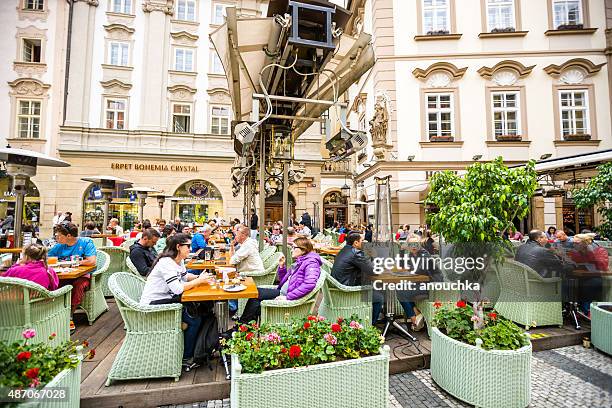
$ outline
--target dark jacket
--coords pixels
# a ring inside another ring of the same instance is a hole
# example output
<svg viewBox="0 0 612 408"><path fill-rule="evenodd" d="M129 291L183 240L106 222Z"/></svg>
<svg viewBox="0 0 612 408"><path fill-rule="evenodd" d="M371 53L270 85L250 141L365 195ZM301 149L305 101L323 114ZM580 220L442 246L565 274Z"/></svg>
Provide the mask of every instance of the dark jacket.
<svg viewBox="0 0 612 408"><path fill-rule="evenodd" d="M548 249L543 247L536 241L528 240L526 243L519 247L516 253L515 258L516 261L528 266L534 270L544 278L559 277L575 268L575 264L564 261Z"/></svg>
<svg viewBox="0 0 612 408"><path fill-rule="evenodd" d="M142 276L147 276L151 270L154 262L157 257L157 253L154 247L143 247L138 241L130 247L130 259L138 271Z"/></svg>
<svg viewBox="0 0 612 408"><path fill-rule="evenodd" d="M258 217L256 214L252 214L250 220L250 228L251 230L255 230L258 229Z"/></svg>
<svg viewBox="0 0 612 408"><path fill-rule="evenodd" d="M306 212L302 215L301 222L310 229L312 229L312 223L311 216Z"/></svg>
<svg viewBox="0 0 612 408"><path fill-rule="evenodd" d="M368 277L373 274L373 265L369 258L360 250L355 249L351 246L346 246L336 255L331 275L340 283L349 286L358 286L370 284L367 280Z"/></svg>
<svg viewBox="0 0 612 408"><path fill-rule="evenodd" d="M366 228L365 233L364 239L369 242L372 242L373 232L371 228Z"/></svg>

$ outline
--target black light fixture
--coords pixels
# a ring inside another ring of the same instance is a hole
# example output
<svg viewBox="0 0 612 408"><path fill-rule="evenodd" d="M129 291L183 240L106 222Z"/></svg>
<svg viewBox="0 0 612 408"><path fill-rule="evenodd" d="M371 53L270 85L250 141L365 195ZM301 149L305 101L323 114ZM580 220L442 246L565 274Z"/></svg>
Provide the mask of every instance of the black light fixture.
<svg viewBox="0 0 612 408"><path fill-rule="evenodd" d="M350 187L345 183L341 188L341 193L343 197L350 197Z"/></svg>
<svg viewBox="0 0 612 408"><path fill-rule="evenodd" d="M482 157L482 155L480 154L476 154L478 155L474 155L472 158L473 161L477 161L481 159Z"/></svg>
<svg viewBox="0 0 612 408"><path fill-rule="evenodd" d="M541 160L545 160L551 157L553 155L549 153L544 153L546 154L542 154L540 157Z"/></svg>
<svg viewBox="0 0 612 408"><path fill-rule="evenodd" d="M411 155L407 157L407 160L411 162L415 159L415 155Z"/></svg>

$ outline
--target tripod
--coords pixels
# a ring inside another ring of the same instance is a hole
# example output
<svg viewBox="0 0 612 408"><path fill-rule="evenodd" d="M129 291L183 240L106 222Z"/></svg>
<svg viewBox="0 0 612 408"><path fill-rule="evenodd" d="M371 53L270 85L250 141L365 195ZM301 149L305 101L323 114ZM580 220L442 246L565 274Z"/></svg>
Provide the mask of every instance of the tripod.
<svg viewBox="0 0 612 408"><path fill-rule="evenodd" d="M388 331L391 326L395 327L399 332L407 337L414 343L417 339L411 334L394 319L394 313L387 311L385 313L386 323L382 334L385 338Z"/></svg>

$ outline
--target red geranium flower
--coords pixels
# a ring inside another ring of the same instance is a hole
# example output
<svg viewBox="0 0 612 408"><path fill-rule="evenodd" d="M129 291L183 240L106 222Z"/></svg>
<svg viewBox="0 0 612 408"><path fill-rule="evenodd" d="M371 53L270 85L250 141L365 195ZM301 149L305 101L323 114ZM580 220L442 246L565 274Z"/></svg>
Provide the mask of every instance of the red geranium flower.
<svg viewBox="0 0 612 408"><path fill-rule="evenodd" d="M94 358L96 353L95 349L91 349L88 354L88 358L91 359L93 359Z"/></svg>
<svg viewBox="0 0 612 408"><path fill-rule="evenodd" d="M89 343L86 339L84 342L83 340L83 346L85 347L89 347Z"/></svg>
<svg viewBox="0 0 612 408"><path fill-rule="evenodd" d="M37 367L29 369L25 372L26 377L32 379L37 378L39 374L40 369Z"/></svg>
<svg viewBox="0 0 612 408"><path fill-rule="evenodd" d="M31 352L27 351L22 352L18 353L17 358L18 361L22 361L27 360L31 358Z"/></svg>
<svg viewBox="0 0 612 408"><path fill-rule="evenodd" d="M254 337L254 333L252 332L250 332L246 334L246 340L249 341Z"/></svg>
<svg viewBox="0 0 612 408"><path fill-rule="evenodd" d="M442 307L442 303L439 301L435 301L433 305L435 309Z"/></svg>
<svg viewBox="0 0 612 408"><path fill-rule="evenodd" d="M336 333L340 332L342 329L340 325L340 324L335 323L331 325L331 330Z"/></svg>
<svg viewBox="0 0 612 408"><path fill-rule="evenodd" d="M289 357L293 359L299 357L301 353L301 347L298 345L292 345L289 350Z"/></svg>
<svg viewBox="0 0 612 408"><path fill-rule="evenodd" d="M493 312L489 313L488 312L488 317L492 320L496 320L498 316L497 313Z"/></svg>
<svg viewBox="0 0 612 408"><path fill-rule="evenodd" d="M304 329L307 329L311 327L311 324L309 322L305 322L303 326Z"/></svg>
<svg viewBox="0 0 612 408"><path fill-rule="evenodd" d="M464 300L460 300L456 302L456 306L460 308L464 308L468 305L467 304Z"/></svg>
<svg viewBox="0 0 612 408"><path fill-rule="evenodd" d="M287 349L283 347L282 349L281 347L281 353L287 353L288 350Z"/></svg>
<svg viewBox="0 0 612 408"><path fill-rule="evenodd" d="M318 320L316 316L309 315L307 319L310 321L314 321Z"/></svg>
<svg viewBox="0 0 612 408"><path fill-rule="evenodd" d="M253 323L252 326L253 329L258 329L259 327L257 323Z"/></svg>
<svg viewBox="0 0 612 408"><path fill-rule="evenodd" d="M241 332L245 332L247 331L247 327L244 325L240 325L239 327L239 331Z"/></svg>
<svg viewBox="0 0 612 408"><path fill-rule="evenodd" d="M339 317L337 321L338 324L341 324L344 320L344 318L343 317Z"/></svg>

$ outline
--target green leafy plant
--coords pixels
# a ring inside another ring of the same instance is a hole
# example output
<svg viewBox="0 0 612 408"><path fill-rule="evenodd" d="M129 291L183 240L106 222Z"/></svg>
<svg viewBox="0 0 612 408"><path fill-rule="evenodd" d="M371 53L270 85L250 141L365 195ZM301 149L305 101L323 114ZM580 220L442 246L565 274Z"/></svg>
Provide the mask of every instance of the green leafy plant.
<svg viewBox="0 0 612 408"><path fill-rule="evenodd" d="M486 350L516 350L529 344L529 340L525 333L514 323L497 314L494 310L485 314L478 311L461 299L454 304L450 302L445 305L437 301L433 304L437 309L432 324L449 337L464 343L472 345L478 345L478 338L482 341L481 347Z"/></svg>
<svg viewBox="0 0 612 408"><path fill-rule="evenodd" d="M499 243L503 241L502 232L511 227L515 217L521 218L527 215L529 208L529 201L537 188L537 176L534 169L535 161L530 161L524 167L508 168L503 162L503 158L499 157L490 162L476 163L468 167L466 175L460 177L449 170L434 174L430 182L431 189L425 201L426 206L437 207L439 211L427 214L427 220L433 232L442 234L448 243Z"/></svg>
<svg viewBox="0 0 612 408"><path fill-rule="evenodd" d="M575 189L572 192L573 200L578 208L588 208L592 206L599 205L598 212L602 215L603 221L600 225L595 228L601 235L608 237L612 237L612 206L608 203L612 203L612 162L601 165L597 168L598 174L590 180L585 188Z"/></svg>
<svg viewBox="0 0 612 408"><path fill-rule="evenodd" d="M223 353L228 354L238 354L243 372L248 373L259 373L268 370L311 365L334 361L338 359L353 359L378 354L384 339L375 327L366 328L354 317L347 320L341 318L336 321L328 321L320 316L309 316L305 319L294 319L290 325L240 325L232 338L226 341Z"/></svg>
<svg viewBox="0 0 612 408"><path fill-rule="evenodd" d="M30 344L29 340L37 335L34 329L25 329L22 334L25 341L10 344L0 341L0 386L12 388L36 388L43 387L62 371L76 367L79 363L79 356L88 345L86 342L82 344L72 341L68 341L56 346L51 346L45 342ZM96 354L94 349L88 351L87 357L92 358ZM50 341L55 337L54 333L49 337Z"/></svg>

